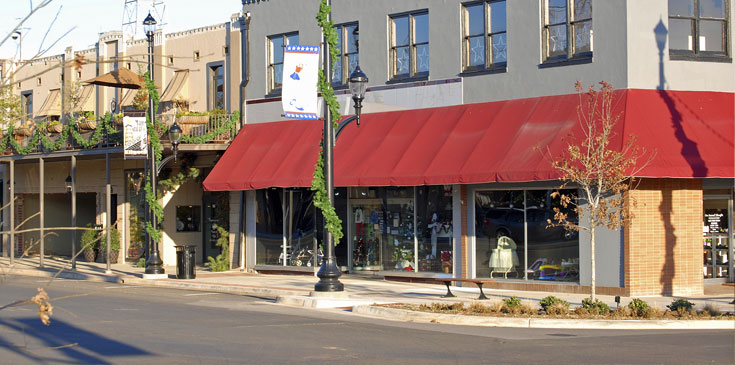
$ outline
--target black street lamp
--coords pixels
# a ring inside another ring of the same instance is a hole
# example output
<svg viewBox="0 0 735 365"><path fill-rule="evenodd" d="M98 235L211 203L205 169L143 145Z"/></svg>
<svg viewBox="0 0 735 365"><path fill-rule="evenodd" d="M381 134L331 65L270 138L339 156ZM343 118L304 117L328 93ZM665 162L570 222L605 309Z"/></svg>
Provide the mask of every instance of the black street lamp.
<svg viewBox="0 0 735 365"><path fill-rule="evenodd" d="M169 138L173 147L173 151L174 161L176 161L177 150L181 140L183 133L182 129L178 125L175 120L168 132L169 134Z"/></svg>
<svg viewBox="0 0 735 365"><path fill-rule="evenodd" d="M68 176L65 180L65 187L67 192L70 193L72 190L72 179L70 175L68 175Z"/></svg>
<svg viewBox="0 0 735 365"><path fill-rule="evenodd" d="M152 278L160 277L165 275L165 271L163 267L163 263L160 257L158 242L153 238L149 236L151 244L151 252L146 263L145 274ZM154 80L153 70L154 36L157 22L149 13L143 22L143 27L147 38L148 46L148 72L150 80ZM149 143L148 150L148 163L150 167L150 180L152 188L153 200L157 200L156 186L157 180L157 170L155 158L155 152L151 143ZM148 99L148 103L149 119L151 123L155 123L155 117L153 101L152 97L149 92ZM155 214L151 212L149 215L153 227L157 227L157 220Z"/></svg>
<svg viewBox="0 0 735 365"><path fill-rule="evenodd" d="M359 127L359 118L367 86L368 78L361 69L357 66L350 76L349 82L355 109L356 115L345 119L339 126L336 135L332 125L332 117L328 107L325 107L323 149L324 147L324 167L325 185L330 205L334 206L333 148L336 138L345 126L355 119ZM325 255L317 275L320 279L315 285L315 292L344 292L344 286L339 280L341 273L336 263L333 237L329 231L325 229L324 237ZM325 46L324 67L324 72L327 78L327 84L331 83L331 67L329 55ZM331 12L328 18L331 22ZM332 2L327 0L328 6ZM324 44L328 44L325 37Z"/></svg>

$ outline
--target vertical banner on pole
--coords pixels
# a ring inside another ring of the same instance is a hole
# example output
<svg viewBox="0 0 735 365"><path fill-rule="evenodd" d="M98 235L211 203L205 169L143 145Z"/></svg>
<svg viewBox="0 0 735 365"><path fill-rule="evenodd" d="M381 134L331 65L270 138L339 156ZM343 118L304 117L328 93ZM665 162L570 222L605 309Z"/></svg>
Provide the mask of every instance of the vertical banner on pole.
<svg viewBox="0 0 735 365"><path fill-rule="evenodd" d="M315 120L319 118L318 113L317 87L319 66L319 58L320 46L288 45L284 52L284 58L282 84L282 102L284 113L287 118L300 119L310 119Z"/></svg>
<svg viewBox="0 0 735 365"><path fill-rule="evenodd" d="M126 116L123 118L124 132L124 159L147 159L147 148L148 144L147 137L146 117L130 117Z"/></svg>

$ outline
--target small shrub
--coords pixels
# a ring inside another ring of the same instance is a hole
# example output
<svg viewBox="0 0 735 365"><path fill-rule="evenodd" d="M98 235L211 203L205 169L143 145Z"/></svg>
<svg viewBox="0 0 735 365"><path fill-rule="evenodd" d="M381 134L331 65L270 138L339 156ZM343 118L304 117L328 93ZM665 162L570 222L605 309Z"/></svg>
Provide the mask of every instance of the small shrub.
<svg viewBox="0 0 735 365"><path fill-rule="evenodd" d="M711 303L706 303L703 309L704 312L709 314L711 316L717 317L722 316L722 312L715 306Z"/></svg>
<svg viewBox="0 0 735 365"><path fill-rule="evenodd" d="M544 298L539 303L544 311L548 314L560 314L558 313L550 313L550 310L552 307L554 312L558 312L562 308L564 313L568 312L569 308L569 303L562 299L552 296L548 296Z"/></svg>
<svg viewBox="0 0 735 365"><path fill-rule="evenodd" d="M590 317L590 312L587 308L580 306L581 307L576 307L574 310L574 314L575 314L581 318L586 318Z"/></svg>
<svg viewBox="0 0 735 365"><path fill-rule="evenodd" d="M501 301L493 301L495 302L491 302L488 306L489 310L494 313L500 313L502 312L504 307L504 303Z"/></svg>
<svg viewBox="0 0 735 365"><path fill-rule="evenodd" d="M588 310L589 314L606 314L610 312L610 309L608 305L596 299L593 303L591 298L585 298L582 302L582 307Z"/></svg>
<svg viewBox="0 0 735 365"><path fill-rule="evenodd" d="M633 314L633 310L627 306L622 306L624 307L617 307L611 311L611 316L616 319L627 318L631 317Z"/></svg>
<svg viewBox="0 0 735 365"><path fill-rule="evenodd" d="M531 315L536 314L534 307L526 303L524 303L517 307L520 314L527 315Z"/></svg>
<svg viewBox="0 0 735 365"><path fill-rule="evenodd" d="M91 224L87 224L88 230L84 230L80 238L80 242L83 250L86 249L94 249L98 244L99 240L99 236L97 231L93 229Z"/></svg>
<svg viewBox="0 0 735 365"><path fill-rule="evenodd" d="M140 257L135 267L144 268L146 263L146 259L142 257Z"/></svg>
<svg viewBox="0 0 735 365"><path fill-rule="evenodd" d="M637 317L643 317L644 312L649 306L646 302L640 299L636 298L634 298L628 305L627 307L631 310L633 315Z"/></svg>
<svg viewBox="0 0 735 365"><path fill-rule="evenodd" d="M649 319L656 318L660 318L663 316L663 312L660 308L651 306L650 306L643 310L641 317L644 318Z"/></svg>
<svg viewBox="0 0 735 365"><path fill-rule="evenodd" d="M460 302L458 303L432 303L430 309L435 312L448 312L446 311L455 312L464 310L464 303Z"/></svg>
<svg viewBox="0 0 735 365"><path fill-rule="evenodd" d="M694 305L694 304L685 299L680 299L676 300L674 300L671 304L666 307L673 312L676 312L682 315L691 311Z"/></svg>
<svg viewBox="0 0 735 365"><path fill-rule="evenodd" d="M505 306L510 308L517 307L521 306L521 300L515 296L511 296L511 297L503 299L503 304L504 302Z"/></svg>
<svg viewBox="0 0 735 365"><path fill-rule="evenodd" d="M552 315L565 315L569 313L569 303L565 301L562 300L561 302L556 302L546 307L544 310L547 314Z"/></svg>
<svg viewBox="0 0 735 365"><path fill-rule="evenodd" d="M484 305L484 304L477 302L472 302L470 306L466 309L471 313L492 313L492 309L489 307Z"/></svg>

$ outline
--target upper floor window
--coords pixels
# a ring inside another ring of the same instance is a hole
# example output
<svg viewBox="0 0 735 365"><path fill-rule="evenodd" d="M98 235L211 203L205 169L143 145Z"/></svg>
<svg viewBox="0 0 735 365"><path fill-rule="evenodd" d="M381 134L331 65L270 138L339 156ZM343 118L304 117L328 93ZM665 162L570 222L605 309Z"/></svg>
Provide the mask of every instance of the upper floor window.
<svg viewBox="0 0 735 365"><path fill-rule="evenodd" d="M359 28L357 23L348 24L338 25L334 28L336 28L338 39L337 49L339 50L339 54L337 62L333 66L333 75L332 82L337 85L347 85L349 76L359 63Z"/></svg>
<svg viewBox="0 0 735 365"><path fill-rule="evenodd" d="M590 57L593 50L592 9L592 0L544 0L544 60L567 59L577 57Z"/></svg>
<svg viewBox="0 0 735 365"><path fill-rule="evenodd" d="M463 71L483 70L487 68L505 66L507 59L507 44L506 1L485 1L478 3L470 3L463 5Z"/></svg>
<svg viewBox="0 0 735 365"><path fill-rule="evenodd" d="M30 91L25 91L21 93L21 102L22 112L25 118L31 118L33 113L33 90L28 90Z"/></svg>
<svg viewBox="0 0 735 365"><path fill-rule="evenodd" d="M427 11L421 11L412 13L390 16L391 43L390 47L391 75L393 79L400 78L428 76L429 72L429 19Z"/></svg>
<svg viewBox="0 0 735 365"><path fill-rule="evenodd" d="M224 67L221 63L208 66L208 107L209 110L218 109L225 109Z"/></svg>
<svg viewBox="0 0 735 365"><path fill-rule="evenodd" d="M283 65L285 46L292 44L299 44L299 37L298 33L287 33L268 37L268 63L267 70L269 89L268 87L268 92L280 91L282 84Z"/></svg>
<svg viewBox="0 0 735 365"><path fill-rule="evenodd" d="M726 0L668 0L669 11L669 43L670 55L693 56L727 56L728 14Z"/></svg>

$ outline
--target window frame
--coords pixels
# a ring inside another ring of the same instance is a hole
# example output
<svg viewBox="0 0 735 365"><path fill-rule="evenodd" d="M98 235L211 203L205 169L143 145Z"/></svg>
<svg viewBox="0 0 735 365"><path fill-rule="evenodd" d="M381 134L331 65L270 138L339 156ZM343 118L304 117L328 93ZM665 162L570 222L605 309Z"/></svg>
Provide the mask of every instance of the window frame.
<svg viewBox="0 0 735 365"><path fill-rule="evenodd" d="M575 25L589 21L593 26L594 22L594 13L593 0L589 0L591 8L591 14L589 18L576 19L574 15L574 7L576 0L566 0L566 21L552 24L549 23L549 0L542 0L542 63L554 63L574 61L583 60L591 60L594 52L594 28L590 27L590 35L589 39L590 45L590 51L576 52L576 46ZM555 26L566 25L566 55L549 56L549 28Z"/></svg>
<svg viewBox="0 0 735 365"><path fill-rule="evenodd" d="M694 14L691 16L683 16L671 15L669 9L667 0L667 40L669 48L669 58L672 60L689 60L708 61L731 62L730 49L729 41L731 36L730 31L730 0L723 0L724 12L724 18L720 18L704 17L700 16L699 4L700 0L694 0ZM702 20L709 21L719 21L724 23L724 31L722 32L723 52L713 51L699 51L700 35L700 23ZM688 20L693 23L693 31L692 50L672 49L670 38L670 19Z"/></svg>
<svg viewBox="0 0 735 365"><path fill-rule="evenodd" d="M283 86L275 86L275 69L277 65L283 65L283 54L287 45L289 45L288 39L293 36L297 36L297 45L299 40L299 31L291 32L271 35L267 37L266 44L267 42L267 51L266 55L267 59L266 65L267 87L268 95L280 95ZM282 55L280 63L274 63L274 57L273 40L280 37L283 42L281 51Z"/></svg>
<svg viewBox="0 0 735 365"><path fill-rule="evenodd" d="M334 79L335 72L333 68L332 72L333 77L332 82L333 86L338 87L347 87L349 82L350 69L349 62L352 57L357 57L357 64L359 64L359 22L355 21L336 25L335 26L336 30L341 38L340 47L338 57L340 64L340 68L341 76L340 80ZM355 28L355 41L356 43L354 52L349 52L349 47L346 45L345 40L348 34L348 28L354 26Z"/></svg>
<svg viewBox="0 0 735 365"><path fill-rule="evenodd" d="M216 104L218 99L216 94L217 94L216 88L217 80L218 79L216 70L221 70L221 79L223 88L221 101L222 105L221 109L227 110L226 99L226 95L227 89L226 84L224 62L222 61L207 63L207 106L208 110L212 110L218 107Z"/></svg>
<svg viewBox="0 0 735 365"><path fill-rule="evenodd" d="M24 114L24 118L27 119L33 118L33 90L27 90L20 93L21 99L21 103L22 113Z"/></svg>
<svg viewBox="0 0 735 365"><path fill-rule="evenodd" d="M507 37L508 30L507 27L507 6L508 2L505 0L482 0L462 3L462 72L467 73L487 71L504 71L507 67L508 52ZM469 34L470 23L467 8L479 5L483 6L483 10L484 28L483 33L485 49L484 62L482 66L470 66L470 39L479 36L479 34ZM499 3L501 2L505 3L506 9L506 26L503 32L491 32L492 26L490 13L489 9L492 3ZM501 34L505 34L506 38L506 62L492 62L493 58L493 54L492 37Z"/></svg>
<svg viewBox="0 0 735 365"><path fill-rule="evenodd" d="M425 45L430 46L430 41L429 36L430 26L427 19L427 42L416 43L415 16L426 15L428 20L429 13L429 9L422 9L408 12L393 14L389 15L389 65L390 81L400 81L422 79L428 79L430 72L430 62L429 65L429 71L421 72L417 72L417 55L416 51L419 46ZM395 19L408 17L408 23L409 41L407 47L409 48L409 70L408 74L397 74L397 49L407 46L396 46L396 42Z"/></svg>

